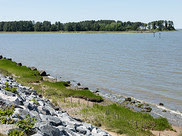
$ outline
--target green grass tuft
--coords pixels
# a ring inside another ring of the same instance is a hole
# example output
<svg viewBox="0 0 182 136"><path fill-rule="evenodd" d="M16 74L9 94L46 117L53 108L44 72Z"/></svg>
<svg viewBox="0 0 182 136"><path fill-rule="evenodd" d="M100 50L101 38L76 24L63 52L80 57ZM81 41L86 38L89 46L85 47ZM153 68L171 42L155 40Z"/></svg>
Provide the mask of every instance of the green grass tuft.
<svg viewBox="0 0 182 136"><path fill-rule="evenodd" d="M94 105L93 107L89 107L85 109L84 109L80 112L85 116L85 120L88 121L97 126L103 126L108 130L113 131L120 134L127 134L133 136L152 135L150 131L148 130L162 130L160 131L167 129L172 130L172 128L169 124L166 118L158 118L156 119L147 113L135 112L127 108L117 104L112 104L107 106ZM90 121L87 117L90 117L91 119Z"/></svg>

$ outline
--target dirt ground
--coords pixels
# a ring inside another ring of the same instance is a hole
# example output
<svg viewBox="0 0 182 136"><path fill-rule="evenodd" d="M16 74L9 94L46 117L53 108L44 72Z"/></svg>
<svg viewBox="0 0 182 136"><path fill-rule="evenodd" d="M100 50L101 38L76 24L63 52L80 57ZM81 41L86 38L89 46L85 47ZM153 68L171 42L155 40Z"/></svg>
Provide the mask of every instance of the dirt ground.
<svg viewBox="0 0 182 136"><path fill-rule="evenodd" d="M84 108L88 106L91 107L94 105L94 102L91 102L83 99L77 98L73 98L70 97L65 99L65 101L68 101L64 103L65 102L60 102L59 105L61 108L61 109L65 111L70 115L76 118L82 119L82 115L76 113L79 113L77 112ZM168 130L162 131L150 131L152 132L154 136L180 136L178 135L182 134L182 128L176 126L172 126L175 131L176 129L176 132L172 131L166 131ZM104 101L106 102L98 103L102 105L107 105L113 103L109 100ZM126 135L120 135L113 132L110 132L106 130L106 131L113 136L128 136ZM74 106L70 108L70 106L66 106L66 103L67 105L69 101L69 104L79 104L78 106ZM105 130L106 129L102 128L103 129Z"/></svg>
<svg viewBox="0 0 182 136"><path fill-rule="evenodd" d="M167 130L163 131L150 131L156 136L180 136L178 135L182 134L182 128L176 126L172 126L175 131L176 129L176 132L172 131L165 131Z"/></svg>

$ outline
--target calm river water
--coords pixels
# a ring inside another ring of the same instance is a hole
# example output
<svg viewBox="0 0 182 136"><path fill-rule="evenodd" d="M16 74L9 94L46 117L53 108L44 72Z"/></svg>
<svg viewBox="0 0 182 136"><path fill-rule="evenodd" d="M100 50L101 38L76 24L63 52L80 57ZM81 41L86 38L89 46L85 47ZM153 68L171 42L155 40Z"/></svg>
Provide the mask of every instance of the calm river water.
<svg viewBox="0 0 182 136"><path fill-rule="evenodd" d="M13 58L14 61L23 63L23 65L32 66L45 70L53 76L56 77L63 77L60 79L70 80L74 80L82 83L83 86L87 86L92 89L98 88L104 91L111 91L114 93L126 96L130 96L156 104L160 102L164 103L168 108L182 112L182 31L178 31L174 32L161 32L160 37L158 32L155 36L151 33L104 33L90 34L78 33L80 34L72 33L65 34L57 33L0 33L0 53L4 56Z"/></svg>

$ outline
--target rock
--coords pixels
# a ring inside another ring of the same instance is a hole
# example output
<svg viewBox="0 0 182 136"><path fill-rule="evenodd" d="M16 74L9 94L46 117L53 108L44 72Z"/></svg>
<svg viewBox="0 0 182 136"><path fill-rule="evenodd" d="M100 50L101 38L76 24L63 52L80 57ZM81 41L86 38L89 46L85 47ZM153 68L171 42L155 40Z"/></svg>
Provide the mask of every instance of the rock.
<svg viewBox="0 0 182 136"><path fill-rule="evenodd" d="M143 107L145 108L140 111L145 112L151 112L152 110L152 108L150 107Z"/></svg>
<svg viewBox="0 0 182 136"><path fill-rule="evenodd" d="M24 102L25 107L29 110L31 111L32 110L36 110L36 108L32 103L28 102Z"/></svg>
<svg viewBox="0 0 182 136"><path fill-rule="evenodd" d="M59 111L60 109L60 107L58 106L54 106L54 110Z"/></svg>
<svg viewBox="0 0 182 136"><path fill-rule="evenodd" d="M47 76L46 72L42 70L40 72L40 76Z"/></svg>
<svg viewBox="0 0 182 136"><path fill-rule="evenodd" d="M8 58L6 59L12 61L12 59L10 58Z"/></svg>
<svg viewBox="0 0 182 136"><path fill-rule="evenodd" d="M17 66L22 66L22 63L17 63Z"/></svg>
<svg viewBox="0 0 182 136"><path fill-rule="evenodd" d="M40 129L39 127L40 131L43 135L44 136L61 136L60 130L59 129L48 124L47 125L41 126L40 125Z"/></svg>
<svg viewBox="0 0 182 136"><path fill-rule="evenodd" d="M14 104L17 105L24 105L22 100L18 98L16 100L15 98Z"/></svg>
<svg viewBox="0 0 182 136"><path fill-rule="evenodd" d="M125 101L129 101L133 100L129 97L125 98Z"/></svg>
<svg viewBox="0 0 182 136"><path fill-rule="evenodd" d="M38 69L34 67L29 68L34 71L36 71Z"/></svg>
<svg viewBox="0 0 182 136"><path fill-rule="evenodd" d="M40 121L41 119L39 113L36 111L31 111L30 114L30 116Z"/></svg>
<svg viewBox="0 0 182 136"><path fill-rule="evenodd" d="M55 126L58 126L63 124L61 120L57 117L55 117L53 116L40 114L40 119L41 117L42 121L46 122L47 120L51 125Z"/></svg>
<svg viewBox="0 0 182 136"><path fill-rule="evenodd" d="M46 115L51 115L50 111L44 107L42 106L38 106L38 110L41 114Z"/></svg>
<svg viewBox="0 0 182 136"><path fill-rule="evenodd" d="M108 136L108 134L107 133L102 131L103 132L98 133L98 136Z"/></svg>
<svg viewBox="0 0 182 136"><path fill-rule="evenodd" d="M30 135L33 136L43 136L43 135L39 130L36 134Z"/></svg>
<svg viewBox="0 0 182 136"><path fill-rule="evenodd" d="M164 104L163 103L159 103L160 106L164 106Z"/></svg>
<svg viewBox="0 0 182 136"><path fill-rule="evenodd" d="M32 136L82 136L84 135L89 136L93 135L94 136L99 136L108 135L106 132L91 125L92 124L85 123L78 119L72 117L63 111L61 111L61 108L52 104L49 99L45 98L41 98L37 92L29 87L27 87L15 82L11 77L7 77L3 76L0 75L0 107L5 106L10 106L14 104L15 104L15 110L12 116L11 116L15 123L19 120L25 119L28 114L29 116L34 118L37 119L35 124L33 128L33 132L37 132ZM10 87L16 86L18 94L19 95L10 92L3 89L5 86L5 84L7 81ZM31 99L35 99L38 103L39 104L34 104L37 103ZM10 131L11 128L6 129ZM1 129L1 124L0 126L0 131Z"/></svg>
<svg viewBox="0 0 182 136"><path fill-rule="evenodd" d="M80 133L85 135L87 132L88 131L90 131L84 126L78 126L77 128L76 126L76 131Z"/></svg>
<svg viewBox="0 0 182 136"><path fill-rule="evenodd" d="M54 110L53 106L47 106L47 104L44 108L50 112L50 114L54 116L55 115L57 115L56 111Z"/></svg>
<svg viewBox="0 0 182 136"><path fill-rule="evenodd" d="M83 87L83 90L89 90L89 88L87 87Z"/></svg>
<svg viewBox="0 0 182 136"><path fill-rule="evenodd" d="M9 131L13 129L17 129L18 127L14 124L0 124L0 133L6 135L8 135Z"/></svg>
<svg viewBox="0 0 182 136"><path fill-rule="evenodd" d="M14 118L16 118L25 119L26 117L29 113L27 110L18 108L15 108L15 110L12 116Z"/></svg>
<svg viewBox="0 0 182 136"><path fill-rule="evenodd" d="M78 89L81 90L88 90L90 88L86 87L78 86Z"/></svg>
<svg viewBox="0 0 182 136"><path fill-rule="evenodd" d="M92 131L92 133L96 134L97 132L97 128L93 128Z"/></svg>
<svg viewBox="0 0 182 136"><path fill-rule="evenodd" d="M16 94L9 91L3 90L2 93L8 96L10 96L15 97L16 95Z"/></svg>
<svg viewBox="0 0 182 136"><path fill-rule="evenodd" d="M41 106L45 106L45 105L44 101L40 101L42 100L38 101L39 105Z"/></svg>
<svg viewBox="0 0 182 136"><path fill-rule="evenodd" d="M70 81L66 81L66 83L70 84L71 82Z"/></svg>

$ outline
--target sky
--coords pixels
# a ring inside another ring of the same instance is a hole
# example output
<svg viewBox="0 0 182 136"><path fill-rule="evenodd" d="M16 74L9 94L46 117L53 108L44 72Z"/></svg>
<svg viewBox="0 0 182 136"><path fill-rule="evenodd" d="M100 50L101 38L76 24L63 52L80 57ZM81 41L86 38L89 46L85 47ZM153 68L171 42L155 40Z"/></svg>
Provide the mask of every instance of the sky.
<svg viewBox="0 0 182 136"><path fill-rule="evenodd" d="M174 22L175 28L182 28L182 0L0 0L0 21L28 20L41 21L47 20L52 22L59 21L64 23L67 22L75 22L87 20L97 20L104 19L113 20L130 21L134 22L138 21L146 23L153 21L160 20L170 20Z"/></svg>

